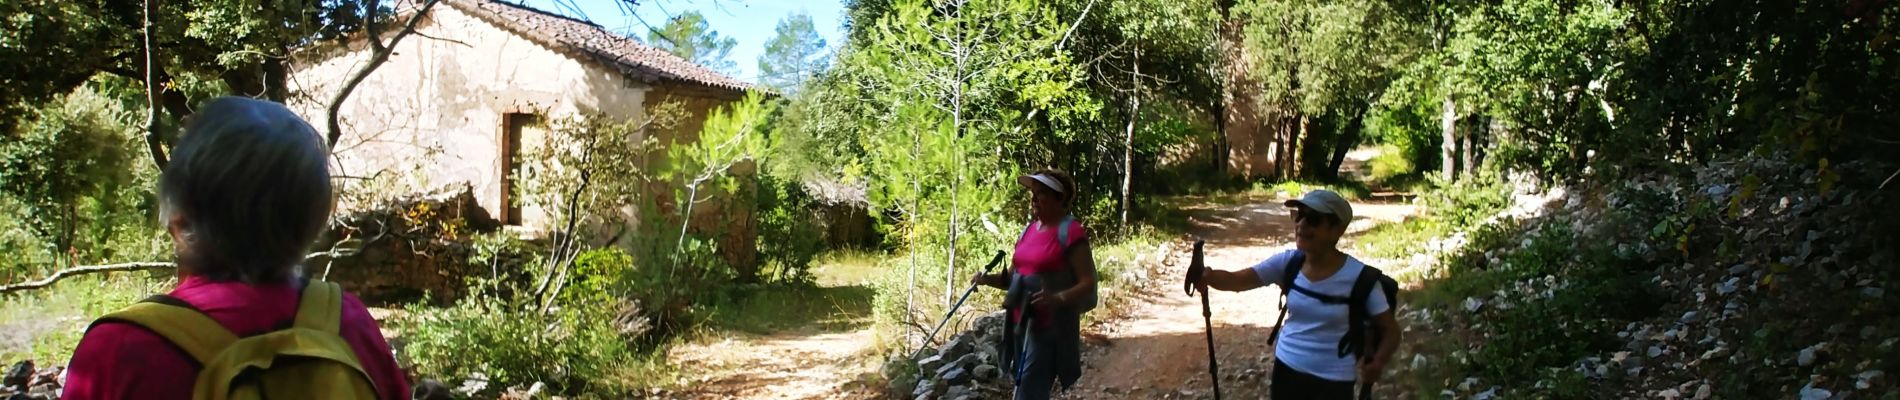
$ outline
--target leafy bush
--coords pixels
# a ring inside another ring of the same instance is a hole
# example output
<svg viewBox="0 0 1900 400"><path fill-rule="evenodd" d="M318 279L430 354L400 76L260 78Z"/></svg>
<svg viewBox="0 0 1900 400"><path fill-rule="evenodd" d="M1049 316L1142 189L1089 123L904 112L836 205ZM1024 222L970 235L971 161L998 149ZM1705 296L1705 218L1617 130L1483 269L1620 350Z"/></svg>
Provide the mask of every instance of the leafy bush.
<svg viewBox="0 0 1900 400"><path fill-rule="evenodd" d="M547 313L535 312L535 304L479 295L467 297L451 307L438 309L417 305L409 306L410 322L402 338L408 343L401 352L405 363L424 376L458 379L483 373L492 381L491 390L543 381L563 393L610 392L621 388L613 379L615 369L633 354L626 339L602 321L611 319L614 312L609 303L574 303Z"/></svg>
<svg viewBox="0 0 1900 400"><path fill-rule="evenodd" d="M757 233L760 239L757 243L759 255L758 262L761 266L759 273L766 276L760 280L784 282L805 282L811 279L810 269L813 259L825 249L824 233L817 221L811 197L798 182L766 175L760 177L755 205L759 223Z"/></svg>
<svg viewBox="0 0 1900 400"><path fill-rule="evenodd" d="M1495 174L1487 172L1478 174L1472 178L1446 182L1434 179L1435 190L1427 191L1422 197L1428 212L1433 217L1453 226L1472 226L1512 204L1510 186Z"/></svg>

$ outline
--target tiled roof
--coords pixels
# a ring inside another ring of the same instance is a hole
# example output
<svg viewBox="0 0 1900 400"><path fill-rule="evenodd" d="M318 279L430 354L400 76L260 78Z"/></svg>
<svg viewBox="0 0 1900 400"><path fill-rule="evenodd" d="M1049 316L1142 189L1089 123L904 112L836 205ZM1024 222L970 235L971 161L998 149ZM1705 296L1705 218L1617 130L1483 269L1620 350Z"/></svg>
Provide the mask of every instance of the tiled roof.
<svg viewBox="0 0 1900 400"><path fill-rule="evenodd" d="M550 48L595 61L636 77L689 82L727 90L744 91L754 86L635 40L609 31L595 24L511 3L486 0L442 0L452 7Z"/></svg>

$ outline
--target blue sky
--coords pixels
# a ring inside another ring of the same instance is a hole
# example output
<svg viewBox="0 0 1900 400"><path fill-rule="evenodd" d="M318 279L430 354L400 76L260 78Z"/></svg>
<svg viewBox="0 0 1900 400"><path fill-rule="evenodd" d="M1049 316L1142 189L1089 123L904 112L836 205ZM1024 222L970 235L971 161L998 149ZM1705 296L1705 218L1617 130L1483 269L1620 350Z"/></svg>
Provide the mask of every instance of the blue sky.
<svg viewBox="0 0 1900 400"><path fill-rule="evenodd" d="M844 43L843 0L641 0L635 16L623 12L620 0L514 0L534 8L578 18L584 18L615 32L632 33L634 37L644 40L648 25L655 27L663 26L669 17L689 11L699 11L705 16L711 29L723 36L735 38L736 44L729 56L740 70L738 78L751 82L758 82L757 57L763 53L765 43L775 35L775 27L785 16L801 11L811 15L815 26L826 42L828 53Z"/></svg>

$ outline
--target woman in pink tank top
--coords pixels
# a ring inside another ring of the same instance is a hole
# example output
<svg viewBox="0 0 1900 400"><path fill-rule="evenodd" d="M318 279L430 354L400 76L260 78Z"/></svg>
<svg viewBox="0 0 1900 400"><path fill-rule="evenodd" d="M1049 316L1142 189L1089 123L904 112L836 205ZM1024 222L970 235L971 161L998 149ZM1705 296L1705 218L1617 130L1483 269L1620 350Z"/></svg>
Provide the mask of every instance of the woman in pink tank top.
<svg viewBox="0 0 1900 400"><path fill-rule="evenodd" d="M1031 220L1016 245L1012 260L1013 274L978 274L971 279L973 283L1012 291L1012 298L1017 291L1012 286L1027 288L1021 309L1011 309L1012 325L1028 320L1023 328L1020 351L1004 356L1013 358L1012 374L1017 381L1016 399L1049 399L1055 389L1066 389L1077 381L1081 375L1080 344L1080 315L1095 305L1096 273L1087 229L1070 214L1077 186L1069 175L1060 171L1044 170L1017 178L1031 193Z"/></svg>

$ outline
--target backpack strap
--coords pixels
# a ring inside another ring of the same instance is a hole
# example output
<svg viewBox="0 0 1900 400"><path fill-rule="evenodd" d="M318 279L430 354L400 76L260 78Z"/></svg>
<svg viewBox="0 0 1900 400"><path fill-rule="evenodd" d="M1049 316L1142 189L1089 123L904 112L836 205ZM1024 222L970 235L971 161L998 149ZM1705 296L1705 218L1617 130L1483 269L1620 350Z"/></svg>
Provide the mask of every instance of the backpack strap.
<svg viewBox="0 0 1900 400"><path fill-rule="evenodd" d="M198 376L197 387L226 387L243 373L253 369L269 369L284 356L324 360L346 366L369 385L371 394L375 392L375 382L363 368L350 344L339 335L341 308L341 289L336 283L324 281L309 281L303 290L294 327L245 338L231 345L212 363L208 363Z"/></svg>
<svg viewBox="0 0 1900 400"><path fill-rule="evenodd" d="M312 281L305 286L296 315L295 327L314 330L335 335L340 333L341 305L342 298L340 286L332 282L324 281Z"/></svg>
<svg viewBox="0 0 1900 400"><path fill-rule="evenodd" d="M1371 357L1371 352L1365 351L1370 321L1370 315L1366 307L1371 291L1375 285L1383 286L1383 272L1371 266L1364 266L1355 281L1349 297L1348 310L1348 329L1346 335L1342 337L1338 345L1338 354L1341 358L1349 354L1356 354L1361 360ZM1388 297L1387 302L1395 301Z"/></svg>
<svg viewBox="0 0 1900 400"><path fill-rule="evenodd" d="M1283 286L1281 292L1278 319L1269 337L1269 346L1275 346L1286 317L1287 305L1287 297L1294 286L1293 282L1302 268L1306 257L1303 252L1295 249L1283 268L1284 271L1281 282Z"/></svg>
<svg viewBox="0 0 1900 400"><path fill-rule="evenodd" d="M239 338L217 322L182 300L168 295L158 294L122 309L103 316L91 324L87 330L107 322L123 322L137 325L157 334L181 349L201 365L207 365Z"/></svg>

